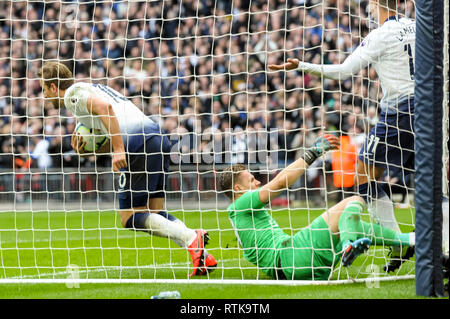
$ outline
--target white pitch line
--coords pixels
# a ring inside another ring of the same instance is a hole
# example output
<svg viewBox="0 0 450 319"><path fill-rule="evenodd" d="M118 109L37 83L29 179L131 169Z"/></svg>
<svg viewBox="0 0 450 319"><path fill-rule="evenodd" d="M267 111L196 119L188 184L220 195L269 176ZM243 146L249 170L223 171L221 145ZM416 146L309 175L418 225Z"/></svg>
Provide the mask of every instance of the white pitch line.
<svg viewBox="0 0 450 319"><path fill-rule="evenodd" d="M378 281L393 281L414 279L415 275L405 275L407 276L385 277L376 277L353 279L316 281L298 280L287 280L255 279L251 280L245 279L0 279L0 284L209 284L207 285L218 284L222 285L226 284L243 285L261 285L290 286L315 286L348 284L373 282Z"/></svg>
<svg viewBox="0 0 450 319"><path fill-rule="evenodd" d="M67 238L55 239L46 238L38 239L25 239L11 240L7 240L3 239L0 243L0 248L2 243L38 243L43 242L45 243L54 241L54 242L77 240L89 240L110 239L119 239L119 240L123 238L143 238L148 237L144 235L128 234L127 235L109 236L85 236L77 238L70 238L70 236L66 237Z"/></svg>
<svg viewBox="0 0 450 319"><path fill-rule="evenodd" d="M78 274L84 274L100 272L111 271L118 271L138 269L161 269L170 267L175 268L186 268L191 266L190 262L178 262L174 263L166 263L153 265L137 266L108 266L87 268L87 269L77 271ZM48 277L66 275L73 275L75 271L71 270L65 270L52 273L42 273L38 275L30 275L18 276L6 278L0 278L0 283L5 279L17 280L26 279L31 279L35 278L41 281L40 277ZM230 262L243 260L244 259L233 258L231 259L227 259L219 260L222 262Z"/></svg>

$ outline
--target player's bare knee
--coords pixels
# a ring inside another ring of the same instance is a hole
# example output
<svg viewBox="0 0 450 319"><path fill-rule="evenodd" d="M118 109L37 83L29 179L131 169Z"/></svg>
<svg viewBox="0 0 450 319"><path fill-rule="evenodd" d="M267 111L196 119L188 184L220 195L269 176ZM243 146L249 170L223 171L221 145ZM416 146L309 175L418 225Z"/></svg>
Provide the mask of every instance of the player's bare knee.
<svg viewBox="0 0 450 319"><path fill-rule="evenodd" d="M364 202L363 198L361 196L357 195L354 195L348 198L352 201L359 201Z"/></svg>
<svg viewBox="0 0 450 319"><path fill-rule="evenodd" d="M363 203L361 204L365 205L365 201L364 200L361 196L357 195L356 195L349 197L346 199L347 203L356 202L354 201L358 202Z"/></svg>
<svg viewBox="0 0 450 319"><path fill-rule="evenodd" d="M129 219L132 215L127 214L123 214L122 211L120 214L122 227L126 228L127 223Z"/></svg>

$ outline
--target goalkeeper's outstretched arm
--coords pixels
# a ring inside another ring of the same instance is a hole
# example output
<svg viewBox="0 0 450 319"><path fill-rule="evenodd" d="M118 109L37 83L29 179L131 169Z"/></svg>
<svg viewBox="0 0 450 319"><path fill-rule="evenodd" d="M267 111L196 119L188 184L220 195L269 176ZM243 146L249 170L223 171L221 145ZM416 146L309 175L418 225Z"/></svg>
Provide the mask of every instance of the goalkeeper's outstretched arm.
<svg viewBox="0 0 450 319"><path fill-rule="evenodd" d="M319 157L330 150L337 149L339 146L339 142L338 138L329 134L327 134L322 137L319 137L311 148L306 151L304 157L298 159L284 169L271 181L262 187L259 192L259 198L262 203L267 203L272 199L278 196L283 191L288 188L302 176L308 167L310 165Z"/></svg>

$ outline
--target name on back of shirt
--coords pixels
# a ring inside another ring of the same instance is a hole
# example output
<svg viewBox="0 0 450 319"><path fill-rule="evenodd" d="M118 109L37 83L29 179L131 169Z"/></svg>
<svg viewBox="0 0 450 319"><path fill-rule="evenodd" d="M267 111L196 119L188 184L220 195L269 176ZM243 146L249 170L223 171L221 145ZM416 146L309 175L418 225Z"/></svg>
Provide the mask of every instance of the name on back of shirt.
<svg viewBox="0 0 450 319"><path fill-rule="evenodd" d="M403 41L405 37L409 35L414 34L416 33L416 29L414 25L413 27L412 25L410 26L406 26L401 30L399 31L399 35L396 36L397 39L401 42Z"/></svg>

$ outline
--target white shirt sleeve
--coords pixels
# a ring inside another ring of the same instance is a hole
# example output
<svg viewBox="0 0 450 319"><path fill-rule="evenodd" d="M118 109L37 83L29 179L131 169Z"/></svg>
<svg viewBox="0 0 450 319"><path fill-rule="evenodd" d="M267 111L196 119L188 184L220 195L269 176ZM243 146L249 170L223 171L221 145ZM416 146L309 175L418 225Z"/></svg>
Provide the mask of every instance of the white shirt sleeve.
<svg viewBox="0 0 450 319"><path fill-rule="evenodd" d="M298 70L308 73L334 80L344 80L353 75L355 75L362 69L366 67L371 63L378 62L378 58L383 49L383 45L380 45L382 41L376 41L376 34L372 31L355 50L350 56L348 56L342 64L314 64L303 62L299 62Z"/></svg>
<svg viewBox="0 0 450 319"><path fill-rule="evenodd" d="M69 88L65 95L64 100L65 105L72 111L76 114L82 113L87 114L85 113L90 113L87 106L87 101L90 96L90 92L86 88L74 86Z"/></svg>

